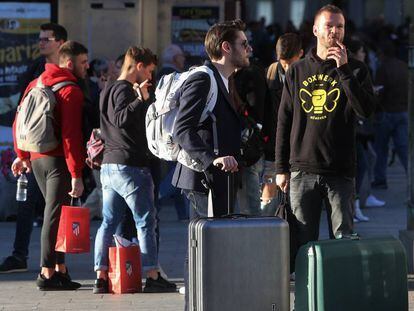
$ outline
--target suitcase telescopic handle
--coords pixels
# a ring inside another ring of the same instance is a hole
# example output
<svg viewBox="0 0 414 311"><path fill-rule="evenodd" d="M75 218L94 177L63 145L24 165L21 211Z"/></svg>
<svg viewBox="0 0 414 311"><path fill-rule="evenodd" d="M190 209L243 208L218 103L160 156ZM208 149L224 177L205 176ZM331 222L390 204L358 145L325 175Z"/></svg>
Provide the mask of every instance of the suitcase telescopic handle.
<svg viewBox="0 0 414 311"><path fill-rule="evenodd" d="M227 209L228 215L229 215L233 214L234 210L234 174L230 172L227 175L227 195L228 193L227 202Z"/></svg>

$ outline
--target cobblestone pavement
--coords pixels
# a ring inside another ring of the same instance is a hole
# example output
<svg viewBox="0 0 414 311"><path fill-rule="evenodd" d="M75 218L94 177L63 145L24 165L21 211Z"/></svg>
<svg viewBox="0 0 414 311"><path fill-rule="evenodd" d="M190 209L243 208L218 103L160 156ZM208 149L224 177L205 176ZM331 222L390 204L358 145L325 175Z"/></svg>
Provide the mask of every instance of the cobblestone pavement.
<svg viewBox="0 0 414 311"><path fill-rule="evenodd" d="M178 293L166 294L155 294L93 295L91 290L95 275L93 271L93 251L89 254L67 255L67 263L73 279L82 283L82 288L74 292L39 292L35 287L34 281L39 270L38 266L40 251L40 228L34 228L30 248L29 271L24 273L0 274L0 284L1 288L0 301L0 310L91 310L95 309L104 310L183 310L184 297ZM356 231L363 237L392 234L398 238L398 231L406 228L406 186L405 175L400 166L395 164L389 172L389 190L376 190L373 194L387 202L386 207L376 208L367 208L362 211L371 218L370 222L356 224ZM182 287L183 277L183 263L186 246L187 223L177 221L173 206L165 205L161 213L161 237L160 260L161 265L168 277ZM0 257L7 257L11 251L14 237L15 223L3 221L0 225ZM409 279L410 297L410 310L414 310L414 277ZM326 214L322 214L321 238L327 238ZM92 246L95 234L100 222L94 221L91 226ZM291 287L291 302L294 298L292 282Z"/></svg>

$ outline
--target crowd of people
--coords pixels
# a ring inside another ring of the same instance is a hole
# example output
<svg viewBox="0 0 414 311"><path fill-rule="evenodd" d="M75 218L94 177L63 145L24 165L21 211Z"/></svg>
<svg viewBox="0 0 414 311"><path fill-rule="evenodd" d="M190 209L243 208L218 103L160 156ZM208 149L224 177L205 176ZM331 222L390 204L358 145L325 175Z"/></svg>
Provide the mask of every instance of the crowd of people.
<svg viewBox="0 0 414 311"><path fill-rule="evenodd" d="M378 22L358 31L337 6L327 5L318 11L313 22L304 22L298 31L293 25L284 34L275 24L266 29L258 22L249 23L248 27L240 20L217 23L206 33L205 48L209 59L204 64L212 73L215 81L202 71L191 75L180 90L180 104L174 127L174 140L202 170L197 171L181 163L160 161L146 149L145 112L154 100L154 87L163 75L186 70L186 56L179 46L171 45L164 49L159 70L157 57L149 48L132 46L113 61L98 59L88 62L88 50L80 43L68 40L67 32L61 25L50 23L41 26L39 40L41 58L31 66L21 81L22 99L40 80L44 85L51 86L63 81L74 82L56 91L57 104L55 113L60 144L49 152L26 152L15 146L17 157L12 166L13 174L29 173L28 201L18 203L16 234L13 253L0 265L0 272L25 271L36 203L41 196L45 201L41 239L41 269L36 282L39 290L76 289L82 285L71 280L64 259L64 254L54 250L60 214L60 207L69 203L71 197L84 197L93 217L103 220L95 238L95 270L97 274L93 293L108 293L108 251L114 233L137 240L141 249L143 270L147 277L144 292L176 292L176 285L161 275L158 260L161 199L173 196L178 219L185 220L209 216L221 216L227 213L228 192L227 175L234 172L235 209L243 214L271 216L276 212L278 191L289 193L290 206L298 222L297 236L300 245L318 239L320 216L323 207L327 210L330 222L330 237L353 233L354 223L368 221L361 208L386 205L371 193L370 188L386 189L389 141L393 139L393 150L407 171L408 122L407 118L408 70L405 62L407 37L406 24L394 29L384 25L378 29ZM85 168L85 144L94 128L100 128L105 147L101 169L92 171ZM199 123L212 83L217 83L217 100L211 116ZM362 191L364 181L370 185L363 196ZM187 283L188 271L186 267L184 274Z"/></svg>

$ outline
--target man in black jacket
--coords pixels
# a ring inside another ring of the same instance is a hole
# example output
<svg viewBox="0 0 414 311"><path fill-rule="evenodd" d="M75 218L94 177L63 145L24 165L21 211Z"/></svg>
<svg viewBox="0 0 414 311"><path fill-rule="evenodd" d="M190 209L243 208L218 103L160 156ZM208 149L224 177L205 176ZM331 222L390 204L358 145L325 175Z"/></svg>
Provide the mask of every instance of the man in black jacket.
<svg viewBox="0 0 414 311"><path fill-rule="evenodd" d="M213 213L216 217L227 213L227 172L235 172L239 169L237 159L240 152L240 141L241 127L239 118L230 98L228 87L228 77L238 68L248 66L251 48L243 31L244 25L240 20L213 25L208 32L205 39L205 48L211 60L205 64L213 71L218 87L218 95L216 104L212 112L216 120L218 139L218 154L214 153L212 118L208 118L203 124L199 124L200 118L205 105L210 88L210 77L205 73L197 73L192 75L183 86L180 98L180 106L175 123L174 138L178 143L191 157L201 164L203 172L197 172L181 164L177 165L172 182L174 186L183 189L193 206L192 212L196 212L199 217L207 214L207 206L208 186L213 192Z"/></svg>
<svg viewBox="0 0 414 311"><path fill-rule="evenodd" d="M249 66L249 56L252 50L243 31L245 25L239 20L212 25L205 38L205 49L211 61L205 63L214 73L214 77L218 86L218 94L216 103L212 112L216 120L218 151L214 151L213 123L211 117L201 124L199 122L206 103L211 81L207 73L196 73L190 76L183 86L180 98L180 105L176 120L174 132L174 139L190 157L199 163L204 172L197 172L179 163L177 164L172 181L173 185L182 189L190 201L190 219L208 215L208 187L212 192L212 211L214 216L219 216L227 213L227 174L238 171L238 164L237 159L240 153L241 131L241 126L238 114L233 105L229 94L228 81L231 74L238 68ZM184 276L187 289L188 273L188 259L186 259L186 268L184 272ZM188 305L188 290L186 292L186 310Z"/></svg>
<svg viewBox="0 0 414 311"><path fill-rule="evenodd" d="M343 44L345 21L342 11L333 5L328 5L321 8L316 14L313 28L313 32L317 39L317 47L311 50L304 59L293 64L286 74L286 79L279 110L276 141L276 157L277 185L286 193L290 183L290 195L292 209L298 220L298 238L299 246L318 238L322 202L325 201L332 225L331 237L338 234L350 234L353 230L353 209L355 190L355 116L368 117L374 109L373 89L367 68L363 63L347 57L347 51Z"/></svg>

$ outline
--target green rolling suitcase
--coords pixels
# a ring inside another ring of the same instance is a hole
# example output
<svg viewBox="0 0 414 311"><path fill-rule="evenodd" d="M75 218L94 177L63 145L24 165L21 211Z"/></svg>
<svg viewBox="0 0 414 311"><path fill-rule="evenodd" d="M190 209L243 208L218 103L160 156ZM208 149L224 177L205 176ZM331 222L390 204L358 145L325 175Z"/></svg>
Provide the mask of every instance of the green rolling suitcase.
<svg viewBox="0 0 414 311"><path fill-rule="evenodd" d="M392 237L382 238L352 239L328 240L311 242L301 247L296 258L295 307L295 311L408 311L407 265L405 251L400 241Z"/></svg>

